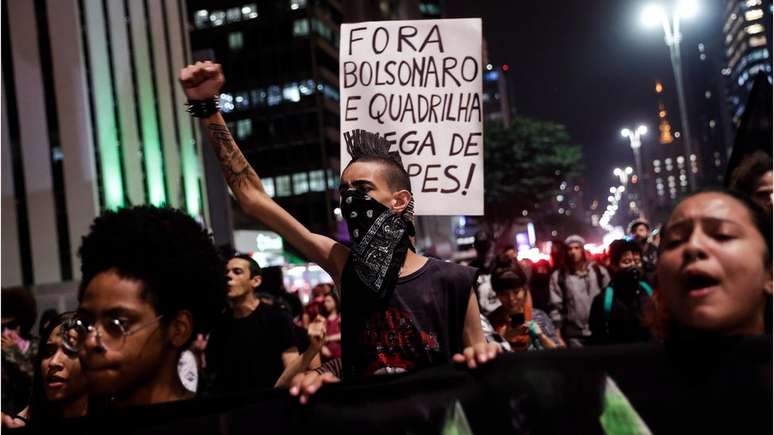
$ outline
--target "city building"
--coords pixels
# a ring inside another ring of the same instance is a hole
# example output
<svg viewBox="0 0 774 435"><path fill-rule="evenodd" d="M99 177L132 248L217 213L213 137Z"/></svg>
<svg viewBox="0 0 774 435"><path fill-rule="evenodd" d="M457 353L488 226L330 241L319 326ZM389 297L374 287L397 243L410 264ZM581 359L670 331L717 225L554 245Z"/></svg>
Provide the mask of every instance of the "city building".
<svg viewBox="0 0 774 435"><path fill-rule="evenodd" d="M727 0L724 17L723 31L725 44L725 66L722 73L727 77L728 96L734 128L738 126L746 104L755 76L760 73L766 75L770 83L772 82L772 63L771 59L772 49L772 0Z"/></svg>
<svg viewBox="0 0 774 435"><path fill-rule="evenodd" d="M505 127L510 125L512 114L514 110L511 106L510 89L508 79L508 72L510 68L509 64L498 65L494 65L490 63L485 63L485 70L483 76L483 101L484 119L485 123L498 123Z"/></svg>
<svg viewBox="0 0 774 435"><path fill-rule="evenodd" d="M201 151L193 122L182 104L185 100L177 81L177 71L190 61L185 20L185 4L176 0L144 2L133 1L59 0L38 1L14 0L2 2L2 286L31 285L38 297L38 308L74 308L79 268L77 250L93 219L106 210L139 204L168 205L185 210L206 225L209 221L207 193L201 162Z"/></svg>
<svg viewBox="0 0 774 435"><path fill-rule="evenodd" d="M188 0L188 16L193 60L212 60L222 64L227 80L220 96L223 115L247 159L261 177L268 193L284 208L312 231L346 241L349 237L338 207L340 121L339 116L338 56L339 28L342 22L403 19L441 18L442 12L441 1L329 0L284 0L267 3L228 0L215 3L203 0ZM210 176L210 203L219 205L233 216L233 227L238 239L243 240L243 232L266 230L261 224L245 215L228 195L223 179ZM442 252L451 251L450 234L437 241L438 236L428 230L417 245L450 246ZM231 244L229 233L230 222L212 222L219 244ZM211 152L205 154L208 175L219 172L215 156ZM430 224L425 217L419 219L417 227L432 229L451 227L447 222ZM292 252L286 252L285 259L292 257Z"/></svg>
<svg viewBox="0 0 774 435"><path fill-rule="evenodd" d="M704 43L700 42L687 50L693 67L689 69L691 85L688 90L690 99L691 129L693 134L694 150L698 156L698 169L697 182L700 187L716 185L721 183L732 144L732 122L729 114L724 77L721 72L722 66L722 56L717 52L721 49Z"/></svg>
<svg viewBox="0 0 774 435"><path fill-rule="evenodd" d="M658 127L657 140L648 142L648 146L642 146L644 181L642 190L649 214L648 218L655 222L659 222L666 218L674 203L689 190L688 181L688 169L695 174L699 174L699 164L698 157L693 153L686 158L680 132L672 127L670 119L670 109L667 105L665 96L666 90L665 85L661 82L656 82L654 90L656 95Z"/></svg>
<svg viewBox="0 0 774 435"><path fill-rule="evenodd" d="M342 7L338 1L287 0L275 2L223 1L219 2L188 0L191 48L195 60L213 60L223 65L226 81L220 97L222 113L236 140L248 160L262 178L265 189L278 203L314 232L335 235L339 160L338 29L342 21ZM226 189L222 179L212 180L212 197L219 196L224 207L233 211L235 230L262 229L258 223L244 215L234 202L226 197ZM217 167L213 154L208 154L208 167Z"/></svg>

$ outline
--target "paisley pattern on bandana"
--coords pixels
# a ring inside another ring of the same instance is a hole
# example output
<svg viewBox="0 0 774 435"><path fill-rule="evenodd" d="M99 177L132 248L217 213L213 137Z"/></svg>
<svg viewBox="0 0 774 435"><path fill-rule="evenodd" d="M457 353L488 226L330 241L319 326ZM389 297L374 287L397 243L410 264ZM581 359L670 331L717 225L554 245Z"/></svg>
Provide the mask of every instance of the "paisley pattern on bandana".
<svg viewBox="0 0 774 435"><path fill-rule="evenodd" d="M351 255L353 268L360 282L373 292L380 299L384 299L394 287L410 244L408 236L413 233L413 224L404 217L391 212L388 208L361 191L351 188L342 194L342 213L346 220L353 244Z"/></svg>

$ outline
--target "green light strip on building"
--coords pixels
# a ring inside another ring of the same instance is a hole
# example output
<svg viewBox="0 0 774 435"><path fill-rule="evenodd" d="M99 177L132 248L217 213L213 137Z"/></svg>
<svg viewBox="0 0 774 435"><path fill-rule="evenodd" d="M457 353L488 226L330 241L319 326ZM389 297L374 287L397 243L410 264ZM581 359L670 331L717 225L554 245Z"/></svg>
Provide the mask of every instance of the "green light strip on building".
<svg viewBox="0 0 774 435"><path fill-rule="evenodd" d="M164 186L164 177L163 158L156 119L156 114L151 86L147 81L140 81L141 116L141 120L143 127L143 143L145 164L146 180L148 188L150 203L155 206L161 206L166 204L166 194Z"/></svg>
<svg viewBox="0 0 774 435"><path fill-rule="evenodd" d="M150 62L149 46L151 42L144 36L148 34L141 30L146 26L145 19L142 9L134 9L131 14L133 29L133 36L136 74L142 132L142 142L146 181L150 204L161 207L167 203L164 175L164 163L161 140L158 125ZM143 8L141 4L131 4L132 7Z"/></svg>
<svg viewBox="0 0 774 435"><path fill-rule="evenodd" d="M182 148L181 153L182 167L184 182L185 205L189 214L193 216L197 216L201 214L200 203L198 157L195 150L195 146L190 129L184 124L181 134Z"/></svg>
<svg viewBox="0 0 774 435"><path fill-rule="evenodd" d="M98 2L87 2L86 15L89 29L88 34L88 40L91 63L90 68L92 79L96 116L96 126L98 133L98 146L100 157L102 185L104 204L107 209L114 210L124 206L125 200L119 149L120 145L117 130L113 99L111 87L105 27L102 4Z"/></svg>

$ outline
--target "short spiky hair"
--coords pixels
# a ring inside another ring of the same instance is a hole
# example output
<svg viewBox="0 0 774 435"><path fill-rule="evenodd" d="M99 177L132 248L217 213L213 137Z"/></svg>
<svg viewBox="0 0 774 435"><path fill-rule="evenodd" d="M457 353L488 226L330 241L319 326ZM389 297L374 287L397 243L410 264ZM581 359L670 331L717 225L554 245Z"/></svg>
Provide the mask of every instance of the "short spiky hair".
<svg viewBox="0 0 774 435"><path fill-rule="evenodd" d="M250 278L254 278L254 277L262 275L262 270L260 266L255 259L253 259L250 255L246 254L236 254L231 257L231 259L241 259L247 261L249 265L250 274Z"/></svg>
<svg viewBox="0 0 774 435"><path fill-rule="evenodd" d="M83 298L84 291L94 277L100 273L113 269L122 277L141 281L143 288L143 295L154 307L157 313L169 318L182 310L189 310L193 317L194 329L191 339L198 333L203 333L209 330L215 317L219 314L225 303L226 281L223 262L205 229L192 218L179 210L146 206L125 208L116 212L110 211L94 220L88 235L83 238L80 250L82 279L79 291L79 301Z"/></svg>
<svg viewBox="0 0 774 435"><path fill-rule="evenodd" d="M410 178L402 163L402 160L398 152L389 152L390 145L388 140L376 133L372 133L361 129L357 129L344 133L347 149L352 159L350 163L358 161L365 162L377 162L382 163L385 168L384 174L392 190L406 190L411 192Z"/></svg>

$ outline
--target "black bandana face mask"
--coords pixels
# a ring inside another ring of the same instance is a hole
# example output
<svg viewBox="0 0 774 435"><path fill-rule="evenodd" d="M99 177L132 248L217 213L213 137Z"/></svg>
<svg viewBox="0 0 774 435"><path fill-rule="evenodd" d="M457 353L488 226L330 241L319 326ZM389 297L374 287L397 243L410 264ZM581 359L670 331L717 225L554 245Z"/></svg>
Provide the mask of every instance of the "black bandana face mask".
<svg viewBox="0 0 774 435"><path fill-rule="evenodd" d="M342 193L341 209L348 226L348 230L353 243L351 254L352 264L359 280L379 298L385 298L394 287L407 252L411 247L409 236L414 234L414 228L410 218L412 205L404 215L395 214L391 210L358 189L350 189Z"/></svg>
<svg viewBox="0 0 774 435"><path fill-rule="evenodd" d="M616 283L618 283L622 288L622 289L626 288L637 289L640 281L642 277L642 273L640 268L636 267L629 267L620 270L615 276Z"/></svg>

